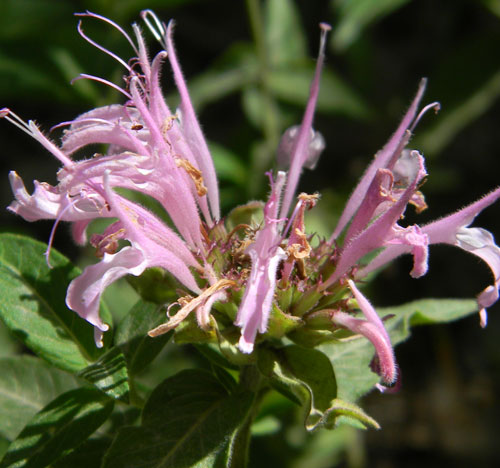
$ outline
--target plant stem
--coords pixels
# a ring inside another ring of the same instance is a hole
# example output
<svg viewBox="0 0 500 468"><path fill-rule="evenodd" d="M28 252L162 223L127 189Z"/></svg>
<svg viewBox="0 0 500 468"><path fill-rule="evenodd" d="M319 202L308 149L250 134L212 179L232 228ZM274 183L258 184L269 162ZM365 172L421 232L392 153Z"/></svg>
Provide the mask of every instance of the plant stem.
<svg viewBox="0 0 500 468"><path fill-rule="evenodd" d="M254 395L253 401L244 423L238 429L233 436L231 442L231 446L229 458L227 462L227 468L245 468L248 464L250 441L251 443L251 428L254 420L258 414L262 400L268 389L267 387L263 386L263 380L261 375L256 366L244 366L240 374L239 390L243 392L251 391Z"/></svg>

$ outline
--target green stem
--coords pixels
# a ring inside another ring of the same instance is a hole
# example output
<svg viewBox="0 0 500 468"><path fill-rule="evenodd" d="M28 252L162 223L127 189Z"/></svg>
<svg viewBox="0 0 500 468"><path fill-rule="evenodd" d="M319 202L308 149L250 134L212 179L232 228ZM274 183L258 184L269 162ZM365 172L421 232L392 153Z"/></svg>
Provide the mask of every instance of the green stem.
<svg viewBox="0 0 500 468"><path fill-rule="evenodd" d="M251 443L251 429L253 422L258 414L262 400L268 389L263 384L263 378L256 366L244 366L240 374L239 390L243 392L251 391L254 395L252 404L245 420L232 437L229 458L227 462L227 468L245 468L248 464L250 441Z"/></svg>

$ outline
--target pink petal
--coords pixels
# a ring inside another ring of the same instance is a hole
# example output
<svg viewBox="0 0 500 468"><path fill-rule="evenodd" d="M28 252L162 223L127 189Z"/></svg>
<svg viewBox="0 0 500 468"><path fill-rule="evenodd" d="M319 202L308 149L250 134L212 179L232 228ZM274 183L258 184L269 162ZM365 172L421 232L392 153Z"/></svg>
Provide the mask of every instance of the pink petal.
<svg viewBox="0 0 500 468"><path fill-rule="evenodd" d="M311 144L314 148L314 133L312 126L316 103L318 98L321 72L324 62L324 52L326 41L326 35L330 28L328 25L321 23L321 36L319 52L314 77L311 84L310 93L303 119L299 129L297 135L292 138L293 142L293 149L290 155L290 168L287 180L286 188L280 213L280 217L286 217L290 208L295 193L302 168L308 159L313 159L316 157L314 149L312 151ZM281 151L285 150L282 147Z"/></svg>
<svg viewBox="0 0 500 468"><path fill-rule="evenodd" d="M133 247L126 247L114 255L105 254L103 259L99 263L86 267L81 275L73 280L70 284L67 291L66 302L67 306L102 332L108 331L109 326L103 323L99 315L99 310L100 298L105 288L110 284L122 277L128 274L138 276L147 268L148 264L143 252L137 248ZM99 338L96 342L97 347L102 347L102 341ZM102 336L98 331L97 337Z"/></svg>
<svg viewBox="0 0 500 468"><path fill-rule="evenodd" d="M177 58L172 38L174 22L170 22L167 29L166 38L167 51L169 60L174 74L174 78L180 95L181 123L184 136L189 145L196 149L194 153L199 168L202 172L208 191L208 197L213 217L217 220L220 218L219 203L219 197L217 181L215 170L211 156L193 107L185 81L179 64Z"/></svg>
<svg viewBox="0 0 500 468"><path fill-rule="evenodd" d="M330 240L331 242L338 237L364 200L367 191L375 175L379 169L387 167L395 157L399 155L406 145L410 135L408 129L415 117L418 107L426 86L426 80L421 80L417 93L414 99L396 131L383 148L376 154L375 158L365 172L360 181L351 195L347 203Z"/></svg>
<svg viewBox="0 0 500 468"><path fill-rule="evenodd" d="M276 182L272 183L271 194L264 210L265 220L265 226L257 233L255 241L247 250L252 260L252 267L243 298L240 305L236 319L235 324L243 329L239 344L240 350L245 353L252 353L257 332L265 333L272 305L276 283L276 276L278 267L281 261L285 259L286 255L279 245L281 238L277 225L278 221L276 218L279 210L279 203L285 179L285 173L279 171Z"/></svg>

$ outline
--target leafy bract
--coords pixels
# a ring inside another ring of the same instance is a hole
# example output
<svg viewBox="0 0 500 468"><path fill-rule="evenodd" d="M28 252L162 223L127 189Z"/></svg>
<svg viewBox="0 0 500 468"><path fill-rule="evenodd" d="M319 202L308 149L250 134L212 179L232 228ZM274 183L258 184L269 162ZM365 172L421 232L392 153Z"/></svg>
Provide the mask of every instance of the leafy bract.
<svg viewBox="0 0 500 468"><path fill-rule="evenodd" d="M278 350L261 349L259 353L259 369L269 379L269 383L278 391L291 400L303 407L305 424L306 429L310 431L323 427L330 429L335 428L338 417L346 417L353 421L356 426L363 428L370 426L378 428L378 424L354 404L346 402L337 398L337 385L335 375L329 359L320 351L295 345L290 345Z"/></svg>
<svg viewBox="0 0 500 468"><path fill-rule="evenodd" d="M123 468L145 466L150 468L231 466L230 462L232 442L246 418L254 395L249 392L230 395L211 373L199 370L185 370L167 379L154 390L145 406L140 427L126 427L121 430L105 457L103 468Z"/></svg>
<svg viewBox="0 0 500 468"><path fill-rule="evenodd" d="M24 236L4 233L0 235L0 316L9 329L28 347L38 355L56 366L69 371L81 370L103 353L95 347L92 326L66 307L65 300L66 290L70 281L81 272L71 264L69 260L55 250L51 250L50 261L53 268L48 268L44 255L46 245ZM110 319L106 316L104 320L110 324Z"/></svg>

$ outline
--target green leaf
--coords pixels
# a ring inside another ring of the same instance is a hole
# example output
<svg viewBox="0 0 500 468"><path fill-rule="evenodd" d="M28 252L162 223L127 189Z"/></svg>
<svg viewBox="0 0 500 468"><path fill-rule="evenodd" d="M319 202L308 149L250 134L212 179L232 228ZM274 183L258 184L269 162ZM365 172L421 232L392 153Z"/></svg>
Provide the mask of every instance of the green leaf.
<svg viewBox="0 0 500 468"><path fill-rule="evenodd" d="M264 218L263 211L264 203L260 201L252 201L246 204L236 207L230 212L226 218L226 225L228 230L230 231L240 224L247 224L253 227L258 226L263 222Z"/></svg>
<svg viewBox="0 0 500 468"><path fill-rule="evenodd" d="M223 356L218 346L210 343L205 343L201 344L195 344L194 347L207 359L216 366L228 369L239 370L239 366L232 363Z"/></svg>
<svg viewBox="0 0 500 468"><path fill-rule="evenodd" d="M237 43L228 48L212 67L207 71L189 79L189 90L191 99L197 112L201 112L204 106L210 103L221 99L237 91L258 79L258 70L256 58L251 45L244 43ZM174 95L167 96L167 101L173 106L179 101L178 96Z"/></svg>
<svg viewBox="0 0 500 468"><path fill-rule="evenodd" d="M266 332L266 337L277 339L283 338L287 334L299 327L304 323L301 318L286 313L282 311L279 307L273 306L269 319L268 324L268 328Z"/></svg>
<svg viewBox="0 0 500 468"><path fill-rule="evenodd" d="M231 466L227 458L231 439L246 418L254 395L248 392L230 395L211 373L199 370L185 370L174 376L167 379L154 390L144 409L141 427L128 427L121 430L104 459L103 468L136 468L143 465L149 468Z"/></svg>
<svg viewBox="0 0 500 468"><path fill-rule="evenodd" d="M58 395L77 386L79 382L76 378L49 365L40 359L29 356L16 356L0 359L0 433L11 440L15 438L28 421L41 409Z"/></svg>
<svg viewBox="0 0 500 468"><path fill-rule="evenodd" d="M334 399L331 403L330 407L318 422L315 427L324 426L328 428L335 428L340 422L344 422L355 427L362 429L366 429L370 427L377 429L380 429L380 425L372 418L368 415L357 405L340 399Z"/></svg>
<svg viewBox="0 0 500 468"><path fill-rule="evenodd" d="M209 146L213 159L217 175L220 180L228 180L238 185L245 186L247 179L247 170L246 168L237 155L226 148L214 142L209 142Z"/></svg>
<svg viewBox="0 0 500 468"><path fill-rule="evenodd" d="M144 301L160 305L166 304L172 302L177 299L176 288L178 287L178 283L176 279L164 269L157 267L147 268L140 276L127 275L127 281L137 293Z"/></svg>
<svg viewBox="0 0 500 468"><path fill-rule="evenodd" d="M46 467L85 441L109 416L113 408L114 403L97 390L81 388L64 393L36 415L11 445L0 465L1 468L10 467L22 467L27 466L31 468Z"/></svg>
<svg viewBox="0 0 500 468"><path fill-rule="evenodd" d="M82 66L77 62L75 57L67 50L61 47L50 49L50 56L52 60L58 68L65 81L70 82L76 77L85 72ZM90 102L96 104L99 102L99 93L94 83L90 80L79 80L74 83L72 88L76 94Z"/></svg>
<svg viewBox="0 0 500 468"><path fill-rule="evenodd" d="M54 463L52 468L84 468L99 467L106 451L112 442L108 439L88 439L74 450Z"/></svg>
<svg viewBox="0 0 500 468"><path fill-rule="evenodd" d="M70 263L68 259L53 249L50 258L52 269L48 268L44 255L46 245L24 236L4 233L0 235L0 316L9 329L28 347L41 357L58 367L73 372L84 368L103 353L94 346L93 327L65 305L66 290L70 281L81 272ZM110 322L106 316L105 321Z"/></svg>
<svg viewBox="0 0 500 468"><path fill-rule="evenodd" d="M340 113L355 118L366 118L369 114L369 110L364 102L350 86L331 70L324 70L322 74L319 94L316 108L318 112L333 113ZM278 68L270 71L269 76L269 86L275 96L283 100L303 107L307 102L309 95L309 91L314 72L314 67L312 63L307 66L301 66Z"/></svg>
<svg viewBox="0 0 500 468"><path fill-rule="evenodd" d="M322 344L319 349L329 357L333 365L337 379L339 397L347 401L353 402L366 393L379 381L379 377L369 370L369 365L374 353L374 349L371 343L364 337L351 338L341 343ZM430 324L450 322L471 314L477 311L477 303L473 300L437 299L425 299L395 307L378 309L378 313L382 317L389 315L395 315L384 322L394 346L403 341L410 335L410 327L423 324Z"/></svg>
<svg viewBox="0 0 500 468"><path fill-rule="evenodd" d="M86 380L94 385L110 397L114 399L118 399L127 403L129 402L129 382L127 368L125 358L123 354L119 348L114 347L101 357L96 363L92 364L78 373L78 376Z"/></svg>
<svg viewBox="0 0 500 468"><path fill-rule="evenodd" d="M160 352L172 336L172 332L153 338L149 337L148 332L162 323L166 320L164 311L156 304L144 301L138 301L119 324L116 331L115 338L115 343L122 350L125 357L130 374L134 375L142 371Z"/></svg>
<svg viewBox="0 0 500 468"><path fill-rule="evenodd" d="M339 51L346 49L359 37L364 28L382 18L388 14L406 4L410 0L333 0L334 7L339 16L339 20L336 22L331 41L332 47Z"/></svg>
<svg viewBox="0 0 500 468"><path fill-rule="evenodd" d="M291 0L268 0L265 4L266 8L265 13L265 36L267 52L271 65L281 65L295 62L307 57L307 50L305 37L299 19L299 15L295 3Z"/></svg>
<svg viewBox="0 0 500 468"><path fill-rule="evenodd" d="M329 359L321 352L314 349L305 348L295 345L291 345L277 350L261 349L259 353L259 369L269 379L272 386L281 393L304 408L305 418L305 425L308 430L313 430L322 425L325 413L329 411L337 395L337 387L335 375Z"/></svg>
<svg viewBox="0 0 500 468"><path fill-rule="evenodd" d="M0 435L0 460L2 459L4 455L7 451L10 444L10 440Z"/></svg>

